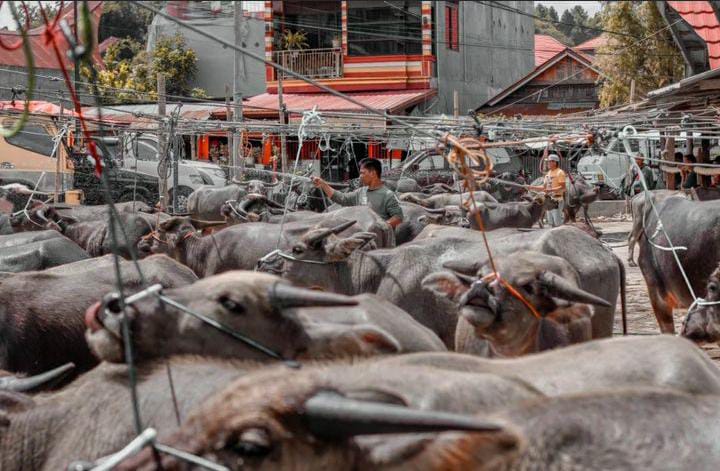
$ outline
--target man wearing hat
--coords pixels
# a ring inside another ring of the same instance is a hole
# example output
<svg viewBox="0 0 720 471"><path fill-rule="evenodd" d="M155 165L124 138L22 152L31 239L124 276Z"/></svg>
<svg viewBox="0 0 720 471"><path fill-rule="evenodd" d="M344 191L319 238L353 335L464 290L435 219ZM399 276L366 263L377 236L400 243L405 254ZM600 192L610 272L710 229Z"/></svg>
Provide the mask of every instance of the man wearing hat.
<svg viewBox="0 0 720 471"><path fill-rule="evenodd" d="M557 208L548 211L547 214L548 221L551 226L556 227L563 224L564 195L566 190L566 173L559 167L560 159L557 154L552 153L548 155L547 160L548 169L544 176L542 186L529 186L528 189L536 191L544 191L557 204Z"/></svg>

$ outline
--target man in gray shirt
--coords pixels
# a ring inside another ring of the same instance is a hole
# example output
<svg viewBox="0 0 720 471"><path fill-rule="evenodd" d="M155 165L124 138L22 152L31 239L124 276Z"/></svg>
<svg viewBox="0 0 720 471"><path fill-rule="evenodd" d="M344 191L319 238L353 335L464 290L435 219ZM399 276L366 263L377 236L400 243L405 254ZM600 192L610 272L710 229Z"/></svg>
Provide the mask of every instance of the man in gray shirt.
<svg viewBox="0 0 720 471"><path fill-rule="evenodd" d="M381 179L382 167L380 161L371 159L365 159L360 162L360 180L363 187L348 193L337 192L326 182L322 178L314 177L312 182L320 189L334 202L343 206L352 206L367 205L383 218L393 229L403 221L403 213L398 200L392 191L385 187Z"/></svg>

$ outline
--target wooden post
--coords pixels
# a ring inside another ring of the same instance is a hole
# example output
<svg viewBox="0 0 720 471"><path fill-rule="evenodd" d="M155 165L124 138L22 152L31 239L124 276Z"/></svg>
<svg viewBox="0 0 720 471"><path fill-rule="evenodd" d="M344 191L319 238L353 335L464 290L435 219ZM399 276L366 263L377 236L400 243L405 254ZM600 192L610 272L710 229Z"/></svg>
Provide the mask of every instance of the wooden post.
<svg viewBox="0 0 720 471"><path fill-rule="evenodd" d="M676 161L675 156L675 138L669 135L666 139L665 151L664 152L666 160ZM674 190L676 187L676 173L667 173L666 175L667 189Z"/></svg>
<svg viewBox="0 0 720 471"><path fill-rule="evenodd" d="M710 147L710 140L706 138L701 140L701 145L698 154L697 159L697 163L709 163ZM711 176L705 175L697 175L700 187L705 188L710 186L711 182Z"/></svg>
<svg viewBox="0 0 720 471"><path fill-rule="evenodd" d="M226 117L226 122L230 122L234 120L233 113L230 101L230 88L229 84L225 84L225 95ZM233 134L229 129L227 135L227 145L228 151L234 147L234 143ZM235 175L235 168L231 166L235 164L230 162L231 167L230 168L228 173L231 177Z"/></svg>
<svg viewBox="0 0 720 471"><path fill-rule="evenodd" d="M59 142L55 153L56 165L55 174L55 178L54 187L55 185L53 200L55 204L59 203L59 197L60 189L62 184L61 179L61 155L64 151L62 142ZM64 104L61 95L60 104L60 116L57 122L58 125L64 121Z"/></svg>
<svg viewBox="0 0 720 471"><path fill-rule="evenodd" d="M278 102L279 120L282 128L286 124L283 97L283 93L282 72L278 70ZM288 164L287 160L286 141L286 135L283 128L280 135L281 141L281 170L283 173L287 173L287 168Z"/></svg>
<svg viewBox="0 0 720 471"><path fill-rule="evenodd" d="M242 122L243 118L243 110L241 86L240 85L245 79L245 70L244 55L236 50L234 54L233 100L234 109L233 112L233 121ZM239 169L244 169L243 143L242 134L242 129L235 133L233 141L233 146L229 148L232 156L232 169L229 174L236 177ZM234 4L234 40L236 46L242 46L241 33L241 27L244 20L242 2L237 0Z"/></svg>
<svg viewBox="0 0 720 471"><path fill-rule="evenodd" d="M630 84L630 88L629 103L633 103L634 101L636 85L635 79L632 79Z"/></svg>
<svg viewBox="0 0 720 471"><path fill-rule="evenodd" d="M455 119L459 119L459 94L457 90L453 90L453 115Z"/></svg>
<svg viewBox="0 0 720 471"><path fill-rule="evenodd" d="M164 119L158 125L159 164L158 168L159 180L160 206L162 211L167 211L168 195L168 183L167 140L164 118L166 114L166 86L164 74L160 73L157 76L157 86L158 114Z"/></svg>
<svg viewBox="0 0 720 471"><path fill-rule="evenodd" d="M191 148L191 157L190 155L191 160L198 160L197 151L197 137L196 135L192 135L190 140Z"/></svg>

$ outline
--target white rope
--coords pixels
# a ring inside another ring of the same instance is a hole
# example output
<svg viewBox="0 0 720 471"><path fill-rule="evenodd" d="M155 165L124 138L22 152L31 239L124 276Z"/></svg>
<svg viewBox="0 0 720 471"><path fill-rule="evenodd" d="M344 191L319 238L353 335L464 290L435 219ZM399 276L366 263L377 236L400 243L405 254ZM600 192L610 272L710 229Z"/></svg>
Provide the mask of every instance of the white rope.
<svg viewBox="0 0 720 471"><path fill-rule="evenodd" d="M317 104L311 111L307 111L303 113L302 119L297 131L298 147L289 186L285 200L283 214L280 223L280 229L275 249L279 249L280 243L282 239L284 231L284 225L289 205L290 197L297 171L304 140L311 136L306 130L310 125L322 126L324 121L317 109Z"/></svg>

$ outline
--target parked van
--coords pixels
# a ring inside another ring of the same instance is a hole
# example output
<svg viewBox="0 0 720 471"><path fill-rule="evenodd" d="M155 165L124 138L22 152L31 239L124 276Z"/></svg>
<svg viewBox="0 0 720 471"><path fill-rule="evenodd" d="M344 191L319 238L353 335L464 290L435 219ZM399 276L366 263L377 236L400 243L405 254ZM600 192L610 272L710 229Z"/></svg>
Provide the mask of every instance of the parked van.
<svg viewBox="0 0 720 471"><path fill-rule="evenodd" d="M175 145L171 146L174 152L181 152L178 168L178 188L174 189L174 181L172 173L172 163L168 161L168 185L170 201L173 197L173 193L177 190L179 211L185 207L185 200L193 191L201 186L212 186L221 187L227 183L227 172L219 166L211 162L190 160L186 158L185 147L182 137L178 136ZM158 167L159 163L159 141L156 135L147 133L139 134L132 133L123 136L120 151L114 158L118 166L124 169L142 173L159 179Z"/></svg>
<svg viewBox="0 0 720 471"><path fill-rule="evenodd" d="M49 119L35 119L31 122L27 122L21 131L11 137L0 137L0 183L4 184L13 183L20 183L32 188L42 192L53 193L55 189L55 174L58 169L60 174L59 185L59 190L63 192L72 188L73 182L73 165L67 154L66 147L59 143L56 150L53 138L59 132L54 123ZM2 118L2 125L6 128L12 128L17 118Z"/></svg>

